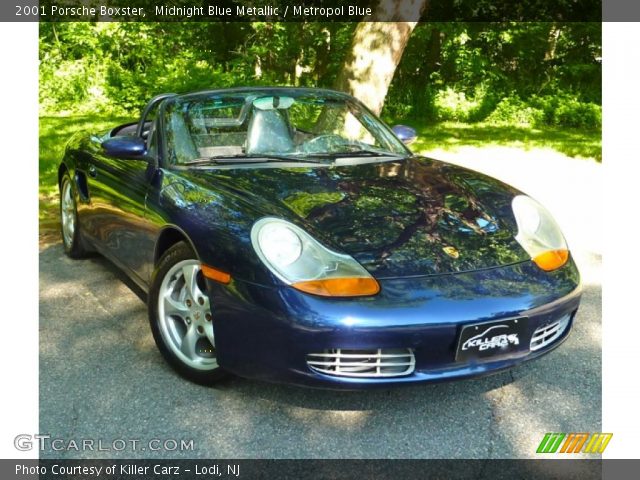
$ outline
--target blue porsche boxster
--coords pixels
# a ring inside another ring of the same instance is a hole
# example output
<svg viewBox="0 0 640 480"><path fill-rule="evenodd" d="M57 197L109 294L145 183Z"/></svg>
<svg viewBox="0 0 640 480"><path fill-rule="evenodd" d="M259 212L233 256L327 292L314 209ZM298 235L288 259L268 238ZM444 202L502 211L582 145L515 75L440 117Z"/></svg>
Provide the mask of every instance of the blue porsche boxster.
<svg viewBox="0 0 640 480"><path fill-rule="evenodd" d="M80 132L70 139L59 169L61 229L65 252L74 259L95 251L110 259L147 293L150 326L159 351L175 370L192 381L209 385L231 375L316 387L351 389L464 378L495 372L543 355L564 342L571 328L581 298L580 277L559 227L544 207L528 196L488 176L436 160L413 155L406 145L415 139L415 131L405 126L388 127L353 97L335 91L297 88L243 88L160 95L149 101L138 122L118 126L106 132Z"/></svg>

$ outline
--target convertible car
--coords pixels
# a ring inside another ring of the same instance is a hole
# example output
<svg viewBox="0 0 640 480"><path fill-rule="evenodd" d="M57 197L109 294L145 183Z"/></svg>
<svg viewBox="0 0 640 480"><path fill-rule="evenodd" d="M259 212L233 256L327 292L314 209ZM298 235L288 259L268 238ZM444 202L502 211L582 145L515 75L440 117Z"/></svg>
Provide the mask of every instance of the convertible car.
<svg viewBox="0 0 640 480"><path fill-rule="evenodd" d="M297 88L242 88L156 96L148 103L137 123L121 125L105 132L80 132L70 139L59 169L61 228L65 252L75 259L95 250L112 261L147 293L150 326L159 351L175 370L192 381L209 385L231 375L315 387L352 389L465 378L496 372L543 355L562 343L571 330L581 296L579 274L558 225L542 205L519 191L485 175L436 160L413 155L406 145L416 138L415 131L403 125L391 129L353 97L335 91Z"/></svg>

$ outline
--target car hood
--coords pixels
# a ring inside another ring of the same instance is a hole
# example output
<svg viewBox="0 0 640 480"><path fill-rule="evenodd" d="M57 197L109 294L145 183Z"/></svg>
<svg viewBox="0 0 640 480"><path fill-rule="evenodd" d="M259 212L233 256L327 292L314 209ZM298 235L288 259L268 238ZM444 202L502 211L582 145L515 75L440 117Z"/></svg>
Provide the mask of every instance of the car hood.
<svg viewBox="0 0 640 480"><path fill-rule="evenodd" d="M330 248L350 254L377 278L441 274L490 268L528 260L528 256L515 240L517 229L511 208L511 201L518 191L494 179L470 170L427 158L415 157L396 161L386 161L349 166L282 168L275 164L266 168L191 169L188 174L192 179L218 191L227 190L236 198L241 197L253 209L255 216L276 215L296 223Z"/></svg>

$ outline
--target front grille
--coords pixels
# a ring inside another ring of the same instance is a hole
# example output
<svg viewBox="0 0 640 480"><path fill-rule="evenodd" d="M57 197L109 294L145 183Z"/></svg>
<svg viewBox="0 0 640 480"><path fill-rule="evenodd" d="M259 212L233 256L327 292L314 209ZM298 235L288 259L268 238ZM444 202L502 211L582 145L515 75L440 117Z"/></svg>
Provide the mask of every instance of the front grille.
<svg viewBox="0 0 640 480"><path fill-rule="evenodd" d="M324 374L348 377L361 377L374 378L402 376L411 374L415 368L415 358L413 350L405 348L387 349L373 349L361 350L336 348L338 349L328 349L321 353L311 353L307 355L307 364L314 370Z"/></svg>
<svg viewBox="0 0 640 480"><path fill-rule="evenodd" d="M559 320L547 325L540 327L535 330L530 343L530 350L533 351L543 348L551 343L561 336L566 329L572 316L568 313Z"/></svg>

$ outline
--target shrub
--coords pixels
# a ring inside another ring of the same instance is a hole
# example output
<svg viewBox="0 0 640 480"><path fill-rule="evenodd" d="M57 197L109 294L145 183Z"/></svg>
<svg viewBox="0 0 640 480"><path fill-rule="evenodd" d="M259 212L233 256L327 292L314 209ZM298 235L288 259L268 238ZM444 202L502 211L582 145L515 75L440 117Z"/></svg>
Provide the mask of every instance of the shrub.
<svg viewBox="0 0 640 480"><path fill-rule="evenodd" d="M474 97L476 106L469 111L467 120L470 122L477 122L485 120L495 109L501 98L497 93L494 87L487 82L484 82L477 85L474 89Z"/></svg>
<svg viewBox="0 0 640 480"><path fill-rule="evenodd" d="M43 109L62 110L72 104L86 99L88 95L88 87L90 84L90 78L86 62L79 60L69 60L60 62L52 69L52 63L42 62L40 66L40 86L39 95L40 103Z"/></svg>
<svg viewBox="0 0 640 480"><path fill-rule="evenodd" d="M581 128L600 128L602 121L602 109L600 105L593 103L581 101L574 95L561 92L555 95L532 96L529 103L542 110L544 114L544 123L548 125L563 126Z"/></svg>
<svg viewBox="0 0 640 480"><path fill-rule="evenodd" d="M493 112L487 117L487 121L494 124L508 124L532 126L538 125L544 122L544 112L540 109L526 103L517 96L509 96L500 101Z"/></svg>
<svg viewBox="0 0 640 480"><path fill-rule="evenodd" d="M583 128L600 128L602 121L602 110L601 106L591 103L585 103L574 100L561 102L555 112L554 120L554 124L565 126Z"/></svg>
<svg viewBox="0 0 640 480"><path fill-rule="evenodd" d="M230 74L221 72L215 69L204 62L188 58L177 58L162 64L156 63L138 71L134 71L122 68L119 64L112 62L107 70L106 81L106 92L113 103L126 112L135 112L144 107L145 103L155 95L168 92L182 93L197 90L216 88L221 88L233 85L233 78Z"/></svg>
<svg viewBox="0 0 640 480"><path fill-rule="evenodd" d="M437 120L437 113L434 104L434 90L432 86L428 85L424 88L416 88L396 87L393 83L385 100L382 115L383 118L401 119L402 118L412 118L430 122Z"/></svg>
<svg viewBox="0 0 640 480"><path fill-rule="evenodd" d="M433 95L432 108L435 113L434 117L437 120L445 121L450 120L464 122L477 122L483 120L495 109L498 99L491 86L487 82L482 82L474 87L471 94L456 90L456 88L450 87L438 91Z"/></svg>
<svg viewBox="0 0 640 480"><path fill-rule="evenodd" d="M438 120L450 120L463 122L468 121L472 112L479 107L480 103L477 99L469 99L464 92L460 92L451 87L445 89L440 91L435 95L434 104L437 114Z"/></svg>
<svg viewBox="0 0 640 480"><path fill-rule="evenodd" d="M413 116L415 111L414 106L412 102L403 103L397 99L390 99L385 101L382 114L384 118L408 118Z"/></svg>

